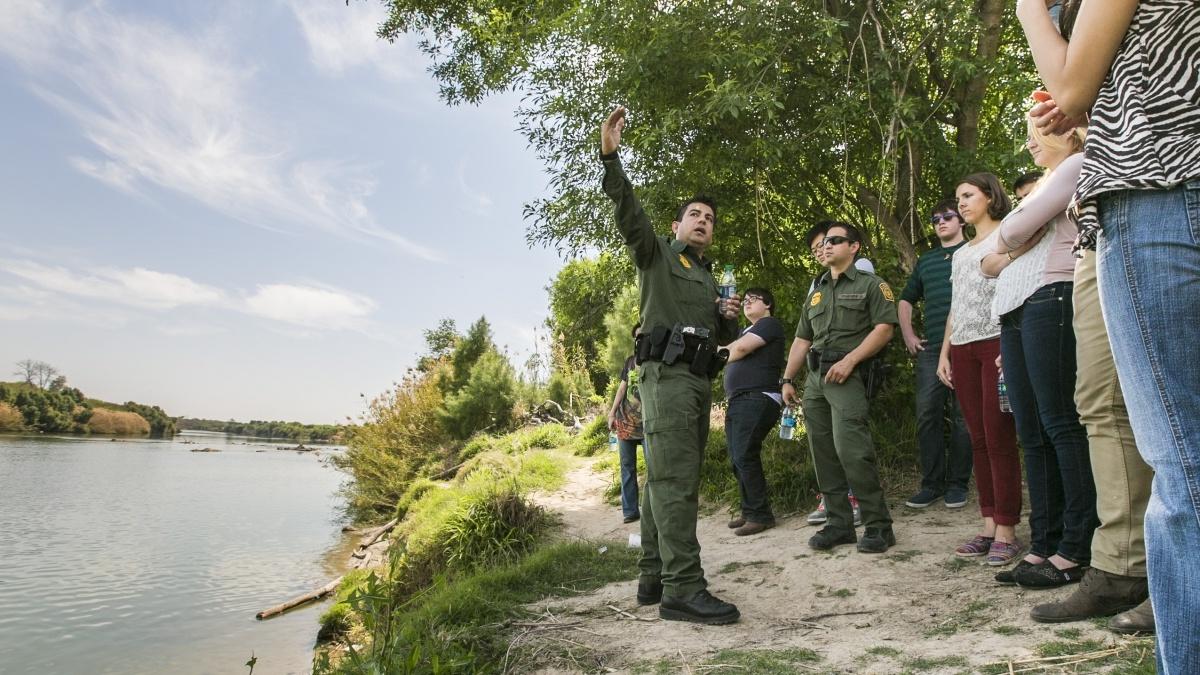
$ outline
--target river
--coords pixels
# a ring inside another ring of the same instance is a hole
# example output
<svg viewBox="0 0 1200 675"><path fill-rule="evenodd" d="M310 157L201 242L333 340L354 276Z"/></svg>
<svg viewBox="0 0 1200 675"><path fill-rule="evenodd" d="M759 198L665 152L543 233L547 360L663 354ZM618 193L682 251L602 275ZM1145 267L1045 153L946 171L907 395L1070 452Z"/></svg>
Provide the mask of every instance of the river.
<svg viewBox="0 0 1200 675"><path fill-rule="evenodd" d="M202 432L186 432L171 440L159 440L0 435L0 673L248 673L245 662L256 656L255 674L309 673L317 619L327 604L311 605L274 619L255 621L255 612L322 585L342 572L348 541L340 532L337 490L345 475L325 464L332 450L304 454L275 448L295 443L242 438ZM191 452L207 446L221 450L214 453Z"/></svg>

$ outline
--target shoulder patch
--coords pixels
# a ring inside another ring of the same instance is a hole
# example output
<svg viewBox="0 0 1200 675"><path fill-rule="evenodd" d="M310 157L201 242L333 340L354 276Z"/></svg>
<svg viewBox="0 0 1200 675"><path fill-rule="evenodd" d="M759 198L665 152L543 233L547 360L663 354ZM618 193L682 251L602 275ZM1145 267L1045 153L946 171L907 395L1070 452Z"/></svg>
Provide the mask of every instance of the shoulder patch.
<svg viewBox="0 0 1200 675"><path fill-rule="evenodd" d="M691 268L691 264L686 255L681 253L679 256L679 260L683 267L689 269Z"/></svg>
<svg viewBox="0 0 1200 675"><path fill-rule="evenodd" d="M810 302L810 307L814 307L820 304L822 297L822 293L819 291L815 291L811 297Z"/></svg>
<svg viewBox="0 0 1200 675"><path fill-rule="evenodd" d="M879 288L885 298L890 302L895 302L894 294L892 290L886 282L882 282L879 284Z"/></svg>

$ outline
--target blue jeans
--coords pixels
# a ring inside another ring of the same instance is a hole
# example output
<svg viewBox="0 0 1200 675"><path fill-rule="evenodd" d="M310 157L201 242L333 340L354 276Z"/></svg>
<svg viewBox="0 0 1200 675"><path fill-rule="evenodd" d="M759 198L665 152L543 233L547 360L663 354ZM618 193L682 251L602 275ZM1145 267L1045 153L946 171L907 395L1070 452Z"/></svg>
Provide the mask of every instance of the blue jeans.
<svg viewBox="0 0 1200 675"><path fill-rule="evenodd" d="M1072 282L1057 282L1039 288L1018 309L1003 316L1001 323L1001 348L1004 376L1018 434L1023 448L1030 501L1031 552L1044 558L1056 554L1081 565L1090 565L1092 537L1099 523L1096 510L1096 495L1085 428L1081 424L1074 397L1076 382L1076 345L1073 324Z"/></svg>
<svg viewBox="0 0 1200 675"><path fill-rule="evenodd" d="M628 517L640 516L639 505L639 493L637 467L637 447L643 443L642 439L634 439L630 440L618 439L618 446L621 475L621 498L623 517Z"/></svg>
<svg viewBox="0 0 1200 675"><path fill-rule="evenodd" d="M1200 413L1200 352L1196 346L1200 328L1200 180L1194 179L1172 190L1130 190L1103 194L1098 201L1102 235L1097 243L1101 302L1122 389L1140 453L1155 473L1145 523L1150 591L1156 622L1156 657L1159 673L1200 673Z"/></svg>
<svg viewBox="0 0 1200 675"><path fill-rule="evenodd" d="M761 459L762 444L767 435L773 430L781 415L781 406L763 393L752 392L737 395L729 402L725 423L726 437L729 455L738 484L741 501L741 516L748 521L763 524L775 524L775 518L770 508L765 477Z"/></svg>
<svg viewBox="0 0 1200 675"><path fill-rule="evenodd" d="M925 350L917 352L915 365L917 438L920 465L922 473L921 487L942 495L949 489L967 490L972 471L973 457L971 442L954 392L943 384L936 375L940 345L925 344ZM945 426L948 419L950 423L950 439L946 442Z"/></svg>

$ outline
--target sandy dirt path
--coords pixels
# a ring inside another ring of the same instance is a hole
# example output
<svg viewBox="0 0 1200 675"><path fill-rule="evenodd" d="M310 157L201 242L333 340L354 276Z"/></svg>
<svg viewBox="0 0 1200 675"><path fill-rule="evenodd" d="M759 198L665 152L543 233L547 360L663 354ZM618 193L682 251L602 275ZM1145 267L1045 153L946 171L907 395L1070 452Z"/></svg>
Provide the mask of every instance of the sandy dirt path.
<svg viewBox="0 0 1200 675"><path fill-rule="evenodd" d="M953 556L953 549L980 526L974 495L964 509L950 510L939 504L920 511L906 508L900 500L890 499L898 544L884 555L859 554L853 546L839 547L832 552L816 552L806 545L815 530L801 515L782 520L776 528L752 537L733 536L724 513L702 516L698 528L709 591L739 607L743 618L732 626L710 627L658 620L657 606L639 607L634 600L636 582L614 583L588 595L542 602L532 608L555 621L580 622L559 640L570 647L570 661L542 672L746 672L753 667L703 665L723 650L813 650L821 658L795 666L795 672L872 673L922 672L937 673L978 672L976 668L1000 662L1035 658L1035 645L1066 638L1112 643L1122 639L1090 621L1056 625L1037 624L1027 616L1030 606L1067 596L1073 587L1037 592L994 583L995 568ZM539 503L561 515L566 536L593 541L626 541L639 527L621 524L620 509L604 502L603 492L610 479L583 465L569 472L567 485L559 492L539 497ZM1018 532L1028 538L1024 524Z"/></svg>

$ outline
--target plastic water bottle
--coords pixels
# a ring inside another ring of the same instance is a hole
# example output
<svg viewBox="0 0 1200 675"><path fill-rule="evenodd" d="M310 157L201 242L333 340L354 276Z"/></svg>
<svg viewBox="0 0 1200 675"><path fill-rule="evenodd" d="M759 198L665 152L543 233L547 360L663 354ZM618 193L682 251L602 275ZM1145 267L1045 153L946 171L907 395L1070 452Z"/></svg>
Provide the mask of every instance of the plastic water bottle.
<svg viewBox="0 0 1200 675"><path fill-rule="evenodd" d="M610 433L609 440L609 447L612 452L617 452L619 448L618 444L618 440L615 433Z"/></svg>
<svg viewBox="0 0 1200 675"><path fill-rule="evenodd" d="M736 292L736 284L733 265L727 263L724 268L720 278L719 289L719 294L722 299L727 299L733 296Z"/></svg>
<svg viewBox="0 0 1200 675"><path fill-rule="evenodd" d="M792 440L797 422L796 416L791 406L786 406L782 413L780 430L779 434L781 439L788 440Z"/></svg>
<svg viewBox="0 0 1200 675"><path fill-rule="evenodd" d="M1005 382L1003 372L998 375L997 390L999 403L999 407L1002 412L1011 413L1012 409Z"/></svg>

